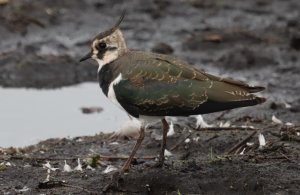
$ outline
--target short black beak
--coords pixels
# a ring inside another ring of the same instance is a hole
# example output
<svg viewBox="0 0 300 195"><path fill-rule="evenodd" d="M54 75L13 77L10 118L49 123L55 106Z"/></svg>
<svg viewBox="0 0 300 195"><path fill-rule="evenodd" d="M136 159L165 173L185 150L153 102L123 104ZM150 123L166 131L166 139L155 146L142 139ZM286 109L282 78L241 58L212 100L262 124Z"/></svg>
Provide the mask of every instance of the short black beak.
<svg viewBox="0 0 300 195"><path fill-rule="evenodd" d="M79 60L81 62L86 60L90 58L91 58L92 54L90 51L88 54L87 54Z"/></svg>

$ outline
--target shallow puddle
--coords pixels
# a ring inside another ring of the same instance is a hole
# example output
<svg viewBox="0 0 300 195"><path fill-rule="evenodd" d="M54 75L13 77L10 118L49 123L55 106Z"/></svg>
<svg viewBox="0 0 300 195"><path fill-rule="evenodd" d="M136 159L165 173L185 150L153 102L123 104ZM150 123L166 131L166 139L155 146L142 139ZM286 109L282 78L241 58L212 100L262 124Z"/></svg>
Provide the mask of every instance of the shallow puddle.
<svg viewBox="0 0 300 195"><path fill-rule="evenodd" d="M100 89L97 83L84 83L78 85L51 90L44 90L16 88L0 88L0 147L19 146L24 146L36 143L41 140L54 137L73 137L83 135L93 135L100 132L111 132L117 130L123 122L128 119L127 115L121 110L110 102L104 95ZM104 109L101 113L86 114L82 114L81 107L100 107Z"/></svg>

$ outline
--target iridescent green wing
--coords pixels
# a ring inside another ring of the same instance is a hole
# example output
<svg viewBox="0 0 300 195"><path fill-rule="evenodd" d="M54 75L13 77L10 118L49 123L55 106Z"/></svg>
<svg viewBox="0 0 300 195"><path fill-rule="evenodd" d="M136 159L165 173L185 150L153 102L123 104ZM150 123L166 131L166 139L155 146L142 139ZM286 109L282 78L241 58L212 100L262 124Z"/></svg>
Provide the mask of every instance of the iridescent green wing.
<svg viewBox="0 0 300 195"><path fill-rule="evenodd" d="M242 88L224 82L211 80L201 72L189 66L172 61L159 58L152 58L149 59L145 58L132 61L130 65L123 69L122 74L122 79L114 88L117 98L120 103L131 115L136 116L140 114L144 115L163 116L184 116L188 115L199 114L201 106L205 106L208 101L210 106L213 102L218 102L218 105L223 102L242 101L255 98ZM225 109L221 107L219 108L214 108L214 111Z"/></svg>
<svg viewBox="0 0 300 195"><path fill-rule="evenodd" d="M203 83L203 88L196 85L196 81L182 80L178 80L175 82L170 83L162 82L154 80L147 80L143 81L143 85L136 86L131 80L123 80L118 84L114 86L115 93L117 98L120 103L131 115L136 116L140 114L145 115L163 116L180 115L191 115L191 112L197 108L201 104L207 101L206 87L210 86L208 82Z"/></svg>

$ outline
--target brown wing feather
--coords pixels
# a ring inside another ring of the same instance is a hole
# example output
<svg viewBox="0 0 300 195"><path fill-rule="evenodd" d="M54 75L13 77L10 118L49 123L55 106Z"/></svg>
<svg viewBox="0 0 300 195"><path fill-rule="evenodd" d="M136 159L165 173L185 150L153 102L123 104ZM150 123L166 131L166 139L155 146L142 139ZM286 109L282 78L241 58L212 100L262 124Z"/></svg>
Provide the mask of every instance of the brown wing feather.
<svg viewBox="0 0 300 195"><path fill-rule="evenodd" d="M234 80L230 78L225 78L219 77L203 72L203 74L204 74L210 79L216 81L224 82L230 84L240 87L246 90L250 93L254 93L259 92L265 89L264 87L258 86L251 86L242 81Z"/></svg>
<svg viewBox="0 0 300 195"><path fill-rule="evenodd" d="M166 61L171 64L177 65L183 69L188 69L193 72L194 76L195 75L193 79L201 80L205 80L209 79L210 80L223 82L236 86L240 87L244 89L248 92L250 93L254 93L259 92L265 89L265 87L257 86L251 86L246 83L242 81L236 80L234 80L230 78L226 78L215 76L199 70L189 65L170 56L160 54L156 54L157 58L161 60Z"/></svg>

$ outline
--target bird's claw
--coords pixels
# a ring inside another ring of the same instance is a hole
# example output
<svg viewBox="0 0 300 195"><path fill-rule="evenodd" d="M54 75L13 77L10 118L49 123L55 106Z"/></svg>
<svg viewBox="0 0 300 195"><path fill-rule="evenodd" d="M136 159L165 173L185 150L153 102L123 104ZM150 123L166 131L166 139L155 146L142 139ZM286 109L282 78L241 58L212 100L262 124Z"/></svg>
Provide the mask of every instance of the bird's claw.
<svg viewBox="0 0 300 195"><path fill-rule="evenodd" d="M106 192L111 189L111 188L118 187L120 180L124 179L122 177L124 173L124 171L122 170L118 170L116 171L115 171L111 173L111 177L109 183L105 185L102 191L105 192Z"/></svg>

